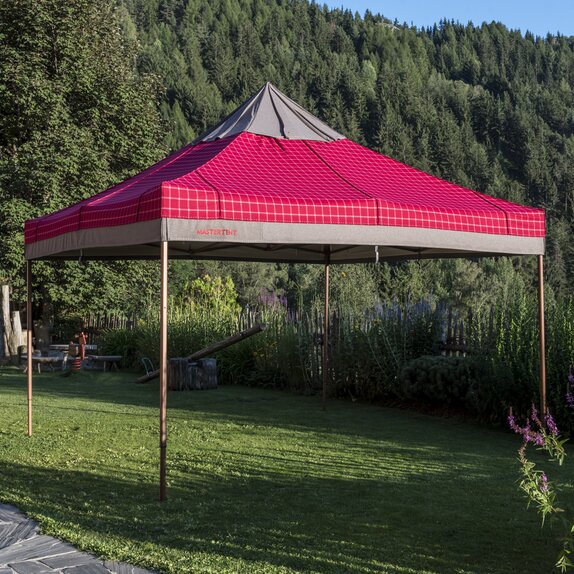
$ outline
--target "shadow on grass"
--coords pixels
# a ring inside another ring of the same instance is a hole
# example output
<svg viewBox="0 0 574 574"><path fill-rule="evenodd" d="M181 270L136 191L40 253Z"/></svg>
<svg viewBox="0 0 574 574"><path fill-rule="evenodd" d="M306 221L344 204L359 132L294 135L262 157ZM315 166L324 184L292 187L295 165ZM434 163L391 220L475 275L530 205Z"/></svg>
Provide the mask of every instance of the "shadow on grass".
<svg viewBox="0 0 574 574"><path fill-rule="evenodd" d="M324 413L317 398L249 388L227 387L208 392L170 393L168 469L170 483L168 504L157 504L157 485L149 482L156 469L155 453L158 385L135 385L131 376L87 372L67 380L50 374L36 377L36 408L45 436L38 432L31 442L10 436L16 454L55 468L21 464L7 455L0 467L2 497L40 518L53 534L60 535L102 555L174 572L289 572L536 574L550 570L557 548L551 531L541 531L536 516L527 513L515 487L515 437L446 420L359 404L332 402ZM24 409L26 380L21 374L1 376L2 406ZM75 458L68 462L62 446L77 441L78 449L68 449ZM92 439L88 432L98 433L104 423L112 429ZM86 442L101 445L84 453ZM121 441L126 432L131 433L128 443Z"/></svg>
<svg viewBox="0 0 574 574"><path fill-rule="evenodd" d="M300 396L281 391L237 386L224 386L216 390L201 392L168 392L168 426L181 420L219 423L223 419L240 427L269 427L298 432L335 437L345 442L347 449L354 449L356 439L361 439L360 450L370 443L375 451L384 451L386 455L396 451L397 456L404 457L408 448L413 455L419 454L426 456L431 452L446 464L459 463L479 464L488 467L499 464L501 458L505 460L514 459L517 443L514 435L465 422L370 405L334 400L329 402L327 411L321 411L319 397ZM37 375L35 389L35 412L41 414L43 407L53 411L63 411L118 415L131 418L157 418L159 405L159 386L157 381L143 385L134 384L136 373L117 373L83 372L74 377L62 378L59 373ZM21 405L25 399L25 375L10 370L7 374L0 369L0 389L8 388L19 392L3 398L3 404ZM45 398L62 398L70 400L46 403ZM497 437L497 448L493 448L492 437ZM477 433L483 436L483 441L476 441Z"/></svg>
<svg viewBox="0 0 574 574"><path fill-rule="evenodd" d="M275 426L318 432L337 432L341 425L345 426L345 416L356 419L358 412L371 420L375 412L377 417L389 417L398 425L403 417L399 411L336 400L329 401L327 411L321 411L320 396L301 396L282 391L236 386L224 386L215 390L200 392L168 392L168 419L190 418L199 413L205 421L211 416L217 419L224 416L240 424L251 424ZM159 384L157 380L143 385L134 384L137 374L124 372L118 373L82 372L66 379L58 373L46 373L35 377L34 391L36 408L41 409L44 398L63 398L90 402L89 406L76 403L73 408L87 412L117 413L122 406L147 408L154 417L159 406ZM3 372L0 368L0 387L21 392L21 396L13 395L16 404L25 397L25 375L13 371ZM353 421L353 434L362 437L379 439L376 428L358 424ZM455 425L462 429L472 425L448 421L447 425ZM120 411L127 415L134 413L128 409ZM395 434L401 430L400 426L392 430ZM421 418L428 419L426 415L417 415ZM350 434L348 427L344 432ZM106 403L103 409L101 403ZM66 408L58 405L59 409Z"/></svg>
<svg viewBox="0 0 574 574"><path fill-rule="evenodd" d="M384 485L376 481L355 482L344 479L289 476L284 473L271 474L268 468L258 476L238 476L220 480L197 469L193 476L175 472L170 485L168 503L157 503L157 485L142 480L135 470L116 477L117 469L104 465L95 473L72 470L55 470L12 464L2 464L2 474L10 483L2 485L3 497L46 524L50 533L83 543L85 548L108 557L126 560L172 572L274 572L285 568L295 572L344 572L431 573L442 574L460 572L541 574L540 564L552 564L553 551L542 542L537 547L508 548L508 542L501 544L509 524L492 524L492 543L488 552L480 545L473 544L471 522L477 518L463 515L472 509L472 504L463 505L458 516L442 515L440 504L424 502L424 493L405 481ZM373 490L378 501L373 505Z"/></svg>

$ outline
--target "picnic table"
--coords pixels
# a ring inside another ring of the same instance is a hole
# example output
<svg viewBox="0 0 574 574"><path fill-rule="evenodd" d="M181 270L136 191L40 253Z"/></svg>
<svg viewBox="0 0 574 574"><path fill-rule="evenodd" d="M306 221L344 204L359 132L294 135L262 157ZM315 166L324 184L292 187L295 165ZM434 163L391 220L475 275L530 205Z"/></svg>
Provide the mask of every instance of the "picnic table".
<svg viewBox="0 0 574 574"><path fill-rule="evenodd" d="M108 364L112 367L118 369L118 365L122 360L124 356L118 355L88 355L88 359L93 363L103 363L103 369L105 373Z"/></svg>
<svg viewBox="0 0 574 574"><path fill-rule="evenodd" d="M49 366L52 371L57 370L53 367L58 364L62 364L64 358L56 356L48 356L32 355L32 363L37 366L38 373L41 373L41 369L42 365ZM23 372L27 372L28 367L27 364L27 355L22 355L21 360L25 361L26 365Z"/></svg>
<svg viewBox="0 0 574 574"><path fill-rule="evenodd" d="M53 344L49 346L49 350L54 351L67 352L69 349L69 344ZM93 351L97 351L97 345L95 344L86 344L85 347L86 352ZM78 343L74 343L74 347L78 347Z"/></svg>

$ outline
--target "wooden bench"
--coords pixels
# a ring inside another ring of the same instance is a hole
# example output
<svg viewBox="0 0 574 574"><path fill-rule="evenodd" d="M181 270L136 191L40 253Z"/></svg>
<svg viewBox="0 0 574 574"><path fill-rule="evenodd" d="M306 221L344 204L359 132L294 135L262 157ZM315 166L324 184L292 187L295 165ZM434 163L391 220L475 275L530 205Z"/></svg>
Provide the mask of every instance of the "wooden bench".
<svg viewBox="0 0 574 574"><path fill-rule="evenodd" d="M88 359L93 363L103 363L103 369L105 373L107 364L110 364L110 367L114 367L118 370L118 364L123 360L123 356L115 355L88 355Z"/></svg>

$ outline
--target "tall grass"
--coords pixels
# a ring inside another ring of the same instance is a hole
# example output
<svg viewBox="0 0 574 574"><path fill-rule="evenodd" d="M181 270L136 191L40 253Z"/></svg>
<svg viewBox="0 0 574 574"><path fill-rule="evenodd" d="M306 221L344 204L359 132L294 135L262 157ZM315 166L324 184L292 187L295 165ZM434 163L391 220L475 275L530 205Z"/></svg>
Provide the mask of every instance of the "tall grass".
<svg viewBox="0 0 574 574"><path fill-rule="evenodd" d="M322 386L323 316L318 312L291 312L281 305L263 306L255 312L239 313L231 306L181 304L173 304L169 313L169 357L182 357L224 338L255 322L265 323L268 328L264 332L222 351L217 356L221 383L239 383L286 389L303 393L316 393ZM468 356L449 360L418 362L416 366L423 380L432 379L441 390L436 397L437 403L459 397L458 405L485 420L502 421L510 404L519 413L527 410L532 401L538 401L539 371L538 317L536 301L522 294L512 299L478 311L465 318L465 346ZM445 336L448 308L429 300L415 303L392 303L360 313L337 308L332 315L329 342L329 391L330 395L370 401L381 400L404 400L412 398L412 389L406 388L414 373L404 369L419 356L439 356L439 343ZM549 406L559 419L566 420L567 408L564 402L567 375L574 358L574 305L572 301L551 302L546 311L548 394ZM107 351L130 355L136 362L140 356L147 356L157 363L159 359L159 320L156 312L149 312L128 337L113 329L105 333L102 342ZM456 384L442 388L454 378Z"/></svg>

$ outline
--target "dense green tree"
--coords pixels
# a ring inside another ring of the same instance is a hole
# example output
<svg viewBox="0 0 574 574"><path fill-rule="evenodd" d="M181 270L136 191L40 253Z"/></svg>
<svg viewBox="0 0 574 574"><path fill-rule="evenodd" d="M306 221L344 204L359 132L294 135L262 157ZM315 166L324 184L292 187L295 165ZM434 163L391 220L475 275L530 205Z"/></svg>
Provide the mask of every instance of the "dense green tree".
<svg viewBox="0 0 574 574"><path fill-rule="evenodd" d="M25 218L63 206L101 189L156 159L157 109L164 123L163 146L175 150L218 121L268 80L347 136L416 167L491 195L546 208L549 222L548 255L549 282L557 294L574 292L572 251L574 187L574 45L572 38L523 35L498 23L467 25L444 21L426 30L400 25L368 11L364 16L302 0L116 0L101 0L66 3L61 0L18 0L0 6L0 150L1 272L13 280L21 276L21 224ZM393 267L366 267L384 297L405 296L415 298L431 292L440 297L469 296L482 301L490 285L515 284L510 268L531 284L533 262L517 259L508 264L415 262ZM253 301L261 289L281 289L292 299L320 291L320 267L285 268L219 266L221 273L232 275L244 302ZM480 293L473 292L456 276L464 272L481 282ZM348 270L349 283L371 285L359 268ZM161 88L157 103L149 77L155 77Z"/></svg>
<svg viewBox="0 0 574 574"><path fill-rule="evenodd" d="M147 166L161 155L159 121L155 98L157 90L150 78L139 75L134 66L138 46L129 37L130 23L126 12L117 10L110 0L80 0L71 3L63 0L15 0L0 5L0 277L11 282L18 293L23 281L23 224L25 219L64 207L95 193ZM142 266L121 264L108 265L91 263L87 266L36 263L37 285L43 297L58 305L97 306L124 306L134 292L147 285L149 273Z"/></svg>

